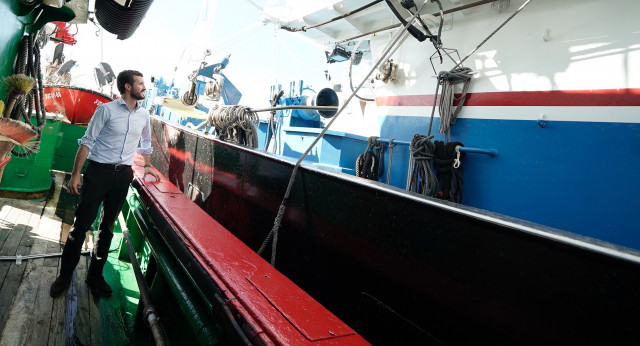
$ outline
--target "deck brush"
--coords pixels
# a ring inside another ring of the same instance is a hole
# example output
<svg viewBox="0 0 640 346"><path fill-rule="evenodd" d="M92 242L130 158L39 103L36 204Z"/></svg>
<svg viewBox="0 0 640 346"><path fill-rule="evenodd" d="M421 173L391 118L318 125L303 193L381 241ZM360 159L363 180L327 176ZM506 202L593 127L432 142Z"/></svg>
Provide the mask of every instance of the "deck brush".
<svg viewBox="0 0 640 346"><path fill-rule="evenodd" d="M31 148L38 144L35 141L29 142L32 138L36 137L37 133L31 126L21 121L10 119L11 112L17 100L23 95L31 91L35 83L34 79L23 74L18 74L3 78L3 82L7 85L9 100L5 108L4 102L0 106L0 114L4 114L0 121L0 161L6 158L15 145Z"/></svg>
<svg viewBox="0 0 640 346"><path fill-rule="evenodd" d="M16 74L3 78L3 81L8 88L8 92L9 100L7 105L4 111L4 117L7 118L9 117L14 106L19 97L27 93L33 89L35 83L34 79L23 74Z"/></svg>
<svg viewBox="0 0 640 346"><path fill-rule="evenodd" d="M0 118L0 141L7 141L11 142L16 145L25 146L30 147L28 141L35 137L36 137L37 133L32 127L27 124L23 122L11 119L5 118Z"/></svg>

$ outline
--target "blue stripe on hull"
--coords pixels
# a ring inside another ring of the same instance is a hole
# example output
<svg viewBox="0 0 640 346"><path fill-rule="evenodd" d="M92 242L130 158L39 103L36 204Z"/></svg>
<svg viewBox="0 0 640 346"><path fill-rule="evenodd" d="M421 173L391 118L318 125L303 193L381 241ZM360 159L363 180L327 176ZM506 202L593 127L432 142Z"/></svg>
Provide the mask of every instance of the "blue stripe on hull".
<svg viewBox="0 0 640 346"><path fill-rule="evenodd" d="M494 157L476 154L468 154L464 163L463 204L489 210L633 248L640 249L640 234L638 227L640 208L640 124L622 123L568 122L547 122L546 128L540 128L535 121L468 119L459 119L451 130L452 141L461 141L465 146L498 150L498 155ZM381 137L409 141L418 128L421 133L426 134L428 126L428 117L385 116L380 118ZM392 185L404 187L407 172L406 157L408 153L407 148L398 147L394 152ZM439 119L435 118L432 132L436 133L436 139L444 139L438 133ZM380 180L386 180L384 175Z"/></svg>

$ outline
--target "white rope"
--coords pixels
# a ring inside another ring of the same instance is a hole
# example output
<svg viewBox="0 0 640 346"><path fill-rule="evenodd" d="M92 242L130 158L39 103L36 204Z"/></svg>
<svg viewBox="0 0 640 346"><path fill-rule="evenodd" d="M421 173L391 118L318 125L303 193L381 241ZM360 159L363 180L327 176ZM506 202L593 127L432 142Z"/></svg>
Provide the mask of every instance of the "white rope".
<svg viewBox="0 0 640 346"><path fill-rule="evenodd" d="M215 105L209 109L208 118L206 122L206 126L215 128L217 138L229 142L254 148L258 146L257 128L259 124L259 119L257 113L253 111L249 107L236 105L232 106L225 106Z"/></svg>

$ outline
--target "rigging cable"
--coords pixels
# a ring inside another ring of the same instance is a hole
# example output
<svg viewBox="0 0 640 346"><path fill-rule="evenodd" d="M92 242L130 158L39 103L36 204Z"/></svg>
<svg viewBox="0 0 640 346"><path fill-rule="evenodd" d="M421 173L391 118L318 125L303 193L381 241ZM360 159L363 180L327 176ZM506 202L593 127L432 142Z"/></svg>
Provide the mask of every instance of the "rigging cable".
<svg viewBox="0 0 640 346"><path fill-rule="evenodd" d="M376 0L360 7L352 11L345 13L344 14L333 18L323 22L308 26L304 26L296 28L289 27L285 26L281 26L281 30L282 29L292 32L302 31L306 32L307 30L328 24L338 20L343 19L354 14L366 9L383 1L384 0Z"/></svg>
<svg viewBox="0 0 640 346"><path fill-rule="evenodd" d="M389 55L393 53L398 46L394 47L398 42L403 41L408 36L407 29L415 20L417 16L415 15L398 31L393 39L383 52L378 60L356 88L356 89L344 102L340 108L297 161L293 169L287 186L286 191L278 210L273 227L263 242L257 253L260 254L265 250L269 240L272 240L271 249L271 265L275 267L277 249L278 233L290 194L297 175L297 172L301 164L304 159L323 136L333 123L341 115L343 111L356 94L381 63L386 60ZM428 0L426 0L421 6L420 10L427 4Z"/></svg>
<svg viewBox="0 0 640 346"><path fill-rule="evenodd" d="M349 78L350 88L352 92L354 91L352 74L353 64L355 57L357 51L359 47L364 40L362 39L358 41L358 43L354 46L350 59L349 68L349 72L348 74ZM370 98L366 98L359 96L356 92L355 97L363 101L375 101L375 99ZM371 86L369 88L373 89Z"/></svg>
<svg viewBox="0 0 640 346"><path fill-rule="evenodd" d="M511 15L499 26L486 38L479 44L460 61L452 70L462 65L463 62L467 59L474 53L485 43L496 33L514 17L526 6L532 1L528 0L524 3Z"/></svg>
<svg viewBox="0 0 640 346"><path fill-rule="evenodd" d="M439 12L440 20L437 35L433 35L426 24L418 14L418 19L422 26L425 30L427 36L434 46L440 57L441 62L442 60L442 55L440 52L442 45L441 37L444 19L444 13L442 5L439 0L430 0L437 4L439 8ZM411 15L415 14L410 10L413 8L418 12L414 0L401 0L401 4Z"/></svg>

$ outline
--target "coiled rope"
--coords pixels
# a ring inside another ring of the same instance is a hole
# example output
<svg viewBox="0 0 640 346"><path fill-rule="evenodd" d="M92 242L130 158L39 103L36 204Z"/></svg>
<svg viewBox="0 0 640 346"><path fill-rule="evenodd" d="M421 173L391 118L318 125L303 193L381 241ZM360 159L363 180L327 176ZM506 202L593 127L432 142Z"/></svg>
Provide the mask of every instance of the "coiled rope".
<svg viewBox="0 0 640 346"><path fill-rule="evenodd" d="M455 149L463 144L459 142L452 142L446 143L442 141L435 141L434 162L434 167L437 172L436 175L438 182L439 190L436 197L441 199L459 203L462 201L462 190L463 178L462 180L463 167L462 163L465 159L466 153Z"/></svg>
<svg viewBox="0 0 640 346"><path fill-rule="evenodd" d="M378 181L379 178L384 170L384 164L382 158L383 147L382 143L377 142L378 136L373 136L368 138L368 146L364 153L358 156L356 162L356 176L371 180Z"/></svg>
<svg viewBox="0 0 640 346"><path fill-rule="evenodd" d="M214 105L209 111L206 126L215 128L217 138L221 140L253 148L257 148L258 144L257 128L259 121L258 115L250 107L236 105L232 106L226 106Z"/></svg>
<svg viewBox="0 0 640 346"><path fill-rule="evenodd" d="M432 168L432 162L434 158L435 145L431 140L432 137L419 134L415 134L409 146L414 163L409 178L409 191L413 191L428 196L435 197L438 191L438 180Z"/></svg>

